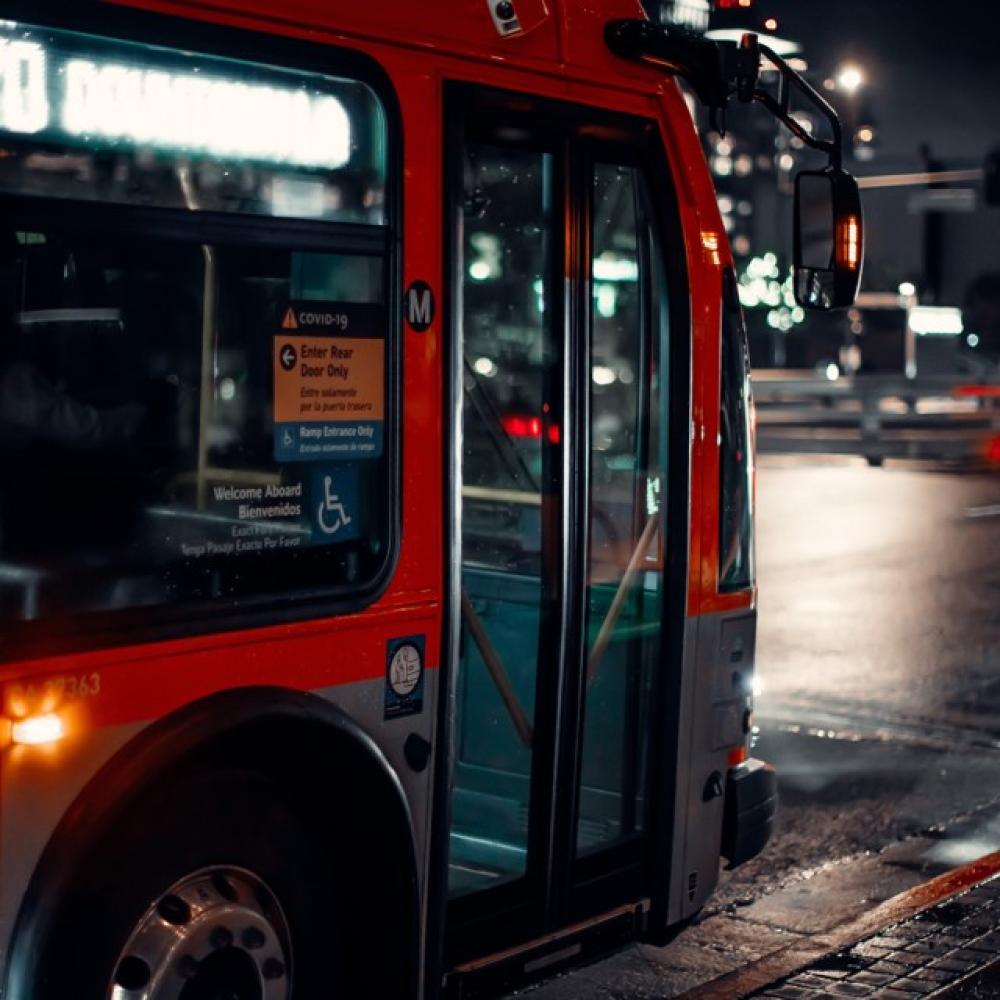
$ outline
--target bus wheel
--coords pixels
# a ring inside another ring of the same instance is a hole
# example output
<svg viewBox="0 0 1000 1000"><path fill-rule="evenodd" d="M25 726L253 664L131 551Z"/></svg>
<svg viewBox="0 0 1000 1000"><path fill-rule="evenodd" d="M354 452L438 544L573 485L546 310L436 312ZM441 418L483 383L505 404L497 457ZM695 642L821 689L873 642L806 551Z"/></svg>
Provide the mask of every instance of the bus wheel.
<svg viewBox="0 0 1000 1000"><path fill-rule="evenodd" d="M147 797L127 805L83 862L47 938L38 982L31 996L51 1000L74 996L121 1000L330 1000L343 995L335 909L338 897L336 873L320 838L300 817L274 780L252 771L223 771L172 779Z"/></svg>
<svg viewBox="0 0 1000 1000"><path fill-rule="evenodd" d="M174 884L143 914L115 963L109 994L114 997L134 995L151 1000L217 1000L288 1000L290 995L291 945L287 922L275 894L252 872L240 869L217 866L194 872Z"/></svg>

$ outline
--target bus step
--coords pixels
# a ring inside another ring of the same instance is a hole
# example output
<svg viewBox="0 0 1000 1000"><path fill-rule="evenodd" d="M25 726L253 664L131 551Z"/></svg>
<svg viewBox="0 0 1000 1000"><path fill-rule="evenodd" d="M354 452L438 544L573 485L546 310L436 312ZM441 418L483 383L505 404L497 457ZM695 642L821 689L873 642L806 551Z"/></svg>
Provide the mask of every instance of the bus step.
<svg viewBox="0 0 1000 1000"><path fill-rule="evenodd" d="M644 901L637 904L621 907L595 918L519 946L457 966L445 978L444 997L448 1000L474 1000L478 998L494 997L560 971L600 957L638 938L644 926L649 903Z"/></svg>

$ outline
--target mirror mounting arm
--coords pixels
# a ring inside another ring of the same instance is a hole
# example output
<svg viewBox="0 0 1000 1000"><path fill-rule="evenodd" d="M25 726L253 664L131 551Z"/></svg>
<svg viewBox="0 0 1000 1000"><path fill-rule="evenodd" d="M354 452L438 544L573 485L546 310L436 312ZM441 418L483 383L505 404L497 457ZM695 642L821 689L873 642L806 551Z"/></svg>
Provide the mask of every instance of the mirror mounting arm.
<svg viewBox="0 0 1000 1000"><path fill-rule="evenodd" d="M792 133L809 147L823 152L829 156L831 166L838 170L842 168L843 156L843 140L841 123L836 111L820 93L769 47L761 44L758 49L776 68L780 77L779 93L777 99L762 88L754 88L752 99L761 104L773 115L785 124ZM816 138L796 120L790 111L790 103L793 90L798 90L830 123L833 139L829 140Z"/></svg>
<svg viewBox="0 0 1000 1000"><path fill-rule="evenodd" d="M619 56L653 65L679 75L690 84L699 99L710 110L713 128L724 134L724 113L733 96L744 103L759 102L807 145L828 155L833 168L840 170L843 159L843 141L841 124L835 110L821 94L769 47L760 43L757 34L746 33L739 43L715 41L681 28L657 25L643 18L610 21L605 27L605 39L610 49ZM795 119L790 110L791 95L796 90L830 122L833 140L817 139ZM774 66L781 78L777 99L759 86L761 54Z"/></svg>

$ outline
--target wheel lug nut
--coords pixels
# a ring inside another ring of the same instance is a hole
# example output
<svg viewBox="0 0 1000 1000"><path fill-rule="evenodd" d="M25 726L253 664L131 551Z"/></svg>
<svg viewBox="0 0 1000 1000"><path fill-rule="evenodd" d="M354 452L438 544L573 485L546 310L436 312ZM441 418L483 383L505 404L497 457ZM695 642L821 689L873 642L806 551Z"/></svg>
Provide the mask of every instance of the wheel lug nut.
<svg viewBox="0 0 1000 1000"><path fill-rule="evenodd" d="M169 923L176 925L183 925L191 919L191 911L189 905L182 899L176 895L170 894L162 898L157 905L157 911L161 917Z"/></svg>
<svg viewBox="0 0 1000 1000"><path fill-rule="evenodd" d="M228 928L222 927L217 927L211 931L209 940L211 945L215 949L220 949L230 947L233 943L234 938L232 933Z"/></svg>
<svg viewBox="0 0 1000 1000"><path fill-rule="evenodd" d="M184 955L178 961L176 967L176 971L183 979L188 980L192 979L197 974L199 965L198 961L192 955Z"/></svg>
<svg viewBox="0 0 1000 1000"><path fill-rule="evenodd" d="M268 959L263 963L262 970L263 977L268 980L283 978L285 974L285 967L284 963L274 957Z"/></svg>
<svg viewBox="0 0 1000 1000"><path fill-rule="evenodd" d="M266 940L265 936L261 930L252 926L246 928L242 933L241 939L244 947L250 950L256 950L264 946Z"/></svg>
<svg viewBox="0 0 1000 1000"><path fill-rule="evenodd" d="M149 966L143 959L136 956L126 956L119 964L115 973L115 983L127 992L143 988L148 982L151 974Z"/></svg>
<svg viewBox="0 0 1000 1000"><path fill-rule="evenodd" d="M212 884L216 891L225 899L231 902L235 901L238 897L237 891L229 880L221 873L217 873L212 876Z"/></svg>

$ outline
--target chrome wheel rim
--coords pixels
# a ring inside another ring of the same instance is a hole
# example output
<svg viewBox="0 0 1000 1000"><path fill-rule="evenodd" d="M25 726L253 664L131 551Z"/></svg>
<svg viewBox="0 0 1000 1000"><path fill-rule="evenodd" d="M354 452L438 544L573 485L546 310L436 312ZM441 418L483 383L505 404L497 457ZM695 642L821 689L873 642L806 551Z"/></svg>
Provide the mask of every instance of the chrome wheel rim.
<svg viewBox="0 0 1000 1000"><path fill-rule="evenodd" d="M262 880L245 868L215 866L191 873L168 888L143 914L120 952L107 993L108 1000L287 1000L290 994L291 974L291 950L287 923L276 896Z"/></svg>

